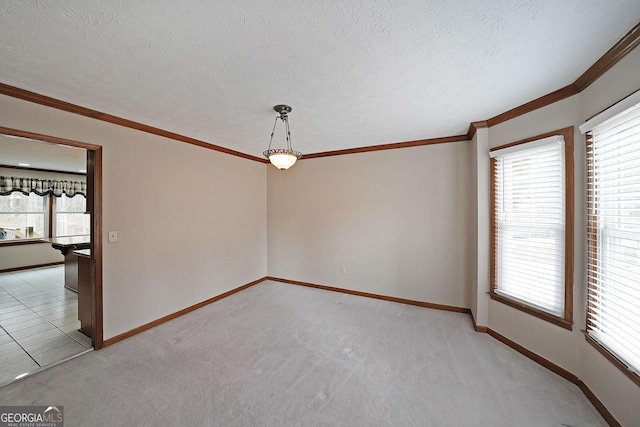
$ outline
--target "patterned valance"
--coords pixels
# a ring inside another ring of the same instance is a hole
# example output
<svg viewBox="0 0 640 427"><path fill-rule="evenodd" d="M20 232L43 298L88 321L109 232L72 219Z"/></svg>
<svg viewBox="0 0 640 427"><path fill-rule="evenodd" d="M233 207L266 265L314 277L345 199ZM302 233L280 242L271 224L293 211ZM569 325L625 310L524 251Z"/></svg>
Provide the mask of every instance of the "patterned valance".
<svg viewBox="0 0 640 427"><path fill-rule="evenodd" d="M68 197L72 197L79 195L86 197L86 183L79 181L57 180L0 176L0 195L8 195L14 192L20 192L26 195L33 193L42 196L49 195L60 197L64 194Z"/></svg>

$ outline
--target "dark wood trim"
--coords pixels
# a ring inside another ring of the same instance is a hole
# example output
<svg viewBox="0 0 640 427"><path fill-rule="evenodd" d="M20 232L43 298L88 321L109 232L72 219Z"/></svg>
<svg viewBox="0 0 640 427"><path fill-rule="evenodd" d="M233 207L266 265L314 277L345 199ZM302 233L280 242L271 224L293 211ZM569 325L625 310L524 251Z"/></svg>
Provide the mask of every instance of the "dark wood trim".
<svg viewBox="0 0 640 427"><path fill-rule="evenodd" d="M580 388L583 393L589 400L600 414L611 427L622 427L622 426L613 415L586 384L580 379L578 379L578 383L575 384Z"/></svg>
<svg viewBox="0 0 640 427"><path fill-rule="evenodd" d="M104 345L103 334L103 245L102 238L103 234L102 227L102 147L95 150L87 151L87 191L91 196L87 198L87 204L86 208L89 212L91 216L91 236L90 240L91 262L91 275L93 282L92 290L93 292L91 315L92 315L91 324L93 345L96 350L102 349Z"/></svg>
<svg viewBox="0 0 640 427"><path fill-rule="evenodd" d="M499 124L513 119L517 117L559 101L579 93L574 85L570 84L560 89L514 108L491 118L487 120L489 127L492 127Z"/></svg>
<svg viewBox="0 0 640 427"><path fill-rule="evenodd" d="M47 232L48 238L53 238L53 232L54 224L53 226L54 217L53 219L54 205L54 199L55 198L50 195L47 197L48 201L48 206L47 217L48 223Z"/></svg>
<svg viewBox="0 0 640 427"><path fill-rule="evenodd" d="M537 354L523 346L509 339L501 334L490 328L488 328L488 334L495 338L499 341L508 346L546 368L575 384L577 384L579 380L577 376L547 359Z"/></svg>
<svg viewBox="0 0 640 427"><path fill-rule="evenodd" d="M441 143L463 141L472 139L478 128L491 127L574 95L581 92L617 63L640 44L640 23L632 29L607 52L577 79L572 83L562 88L502 113L484 121L472 122L466 134L461 135L395 143L341 150L313 153L304 155L303 159L307 159L324 157L418 146ZM73 104L23 89L0 83L0 94L16 98L76 114L168 138L266 164L268 160L233 150L175 133Z"/></svg>
<svg viewBox="0 0 640 427"><path fill-rule="evenodd" d="M495 173L496 163L495 159L491 159L490 176L491 181L490 186L490 297L494 300L569 330L573 329L573 287L574 241L574 214L575 210L574 201L574 160L573 156L574 138L574 128L568 127L545 133L490 149L490 152L553 136L560 135L564 137L565 173L565 276L564 296L565 300L564 309L564 317L559 317L524 303L496 293L497 283L495 272L497 259L495 255L496 249L495 198Z"/></svg>
<svg viewBox="0 0 640 427"><path fill-rule="evenodd" d="M621 39L588 69L574 82L574 85L579 92L584 90L629 53L640 44L640 22Z"/></svg>
<svg viewBox="0 0 640 427"><path fill-rule="evenodd" d="M515 350L539 364L560 376L577 385L591 402L608 424L613 427L621 427L621 425L598 398L581 379L574 374L545 358L537 354L523 346L511 340L494 330L489 328L487 333L499 341Z"/></svg>
<svg viewBox="0 0 640 427"><path fill-rule="evenodd" d="M103 121L182 142L266 164L270 163L268 159L254 156L219 146L179 134L90 109L6 84L0 83L0 94L20 99L64 111ZM464 141L469 139L466 134L462 135L451 136L369 146L350 149L304 154L302 159L307 159L358 153L411 147L443 143ZM27 138L38 139L42 138L25 136ZM9 133L3 131L0 126L0 133Z"/></svg>
<svg viewBox="0 0 640 427"><path fill-rule="evenodd" d="M632 29L588 69L572 83L562 88L543 96L502 113L487 120L488 125L491 127L535 110L554 103L579 93L583 91L628 54L640 44L640 22Z"/></svg>
<svg viewBox="0 0 640 427"><path fill-rule="evenodd" d="M486 326L481 326L477 325L477 324L472 311L469 312L473 327L476 332L487 333L488 329L488 327Z"/></svg>
<svg viewBox="0 0 640 427"><path fill-rule="evenodd" d="M86 173L74 172L58 170L29 167L8 165L4 164L0 164L0 168L6 168L31 171L46 172L64 174L86 176Z"/></svg>
<svg viewBox="0 0 640 427"><path fill-rule="evenodd" d="M104 346L106 347L138 334L152 328L181 316L198 309L250 287L267 280L267 277L263 277L219 295L188 307L145 324L123 333L115 336L104 341Z"/></svg>
<svg viewBox="0 0 640 427"><path fill-rule="evenodd" d="M574 128L571 126L558 131L564 136L565 162L565 270L564 274L565 282L565 295L564 320L573 324L573 305L574 283L574 246L575 200L574 179L575 175L574 162Z"/></svg>
<svg viewBox="0 0 640 427"><path fill-rule="evenodd" d="M573 323L564 319L546 312L524 303L493 292L491 292L490 297L491 299L499 302L521 311L538 318L549 322L568 330L573 330Z"/></svg>
<svg viewBox="0 0 640 427"><path fill-rule="evenodd" d="M302 159L308 159L325 157L341 155L361 153L366 152L387 150L429 145L453 142L465 141L468 139L466 135L455 135L457 136L452 136L410 141L378 145L355 148L307 154L303 155Z"/></svg>
<svg viewBox="0 0 640 427"><path fill-rule="evenodd" d="M590 336L587 331L583 331L585 338L585 340L610 362L619 370L623 373L632 381L637 385L640 386L640 376L639 376L631 371L629 369L621 360Z"/></svg>
<svg viewBox="0 0 640 427"><path fill-rule="evenodd" d="M466 136L467 139L470 140L474 137L478 129L483 128L488 128L489 126L487 122L488 121L476 121L478 122L474 122L470 123Z"/></svg>
<svg viewBox="0 0 640 427"><path fill-rule="evenodd" d="M565 138L565 141L570 138L573 143L573 125L568 127L548 132L538 135L498 146L490 149L489 151L491 152L519 145L525 143L530 142L549 137L561 135Z"/></svg>
<svg viewBox="0 0 640 427"><path fill-rule="evenodd" d="M268 160L243 153L172 132L122 118L66 102L5 84L0 83L0 94L20 99L64 111L103 121L125 127L190 144L235 156L263 163L268 163Z"/></svg>
<svg viewBox="0 0 640 427"><path fill-rule="evenodd" d="M598 249L598 242L597 217L594 213L597 208L596 201L591 193L587 190L587 215L586 219L587 243L587 286L586 323L587 331L582 331L585 336L585 340L618 369L622 372L637 385L640 386L640 376L630 371L626 365L613 353L590 336L588 330L594 326L592 315L594 311L592 303L596 297L597 290L594 284L596 280L596 273L598 269L597 261L597 257L591 257L593 264L589 263L590 254L596 254ZM589 167L590 160L593 153L593 133L590 131L585 134L586 159L587 188L592 187L594 178L592 170Z"/></svg>
<svg viewBox="0 0 640 427"><path fill-rule="evenodd" d="M585 323L587 330L595 325L591 319L593 312L592 304L596 291L593 286L595 279L595 272L598 268L597 261L591 258L595 264L591 269L589 260L591 254L596 254L598 245L598 232L596 224L597 217L595 214L596 202L589 188L592 186L594 177L593 172L589 167L590 160L593 153L593 133L590 131L584 134L585 140L585 150L586 154L585 158L586 182L587 189L586 194L587 203L586 208L586 225L587 251L586 255L587 261L586 263L587 277L586 285L587 289L587 296L585 316Z"/></svg>
<svg viewBox="0 0 640 427"><path fill-rule="evenodd" d="M358 291L311 283L268 276L265 279L278 282L302 286L325 290L376 299L411 305L428 308L464 313L469 313L471 312L469 308L465 308L420 301L406 299Z"/></svg>
<svg viewBox="0 0 640 427"><path fill-rule="evenodd" d="M101 146L94 144L46 135L27 131L14 129L0 126L0 134L9 135L27 139L30 139L64 145L82 148L89 150L95 150L102 147ZM0 82L0 88L2 88L2 84Z"/></svg>
<svg viewBox="0 0 640 427"><path fill-rule="evenodd" d="M32 269L42 268L60 265L64 265L64 261L59 261L61 262L56 262L41 264L26 266L19 267L15 267L7 269L0 270L0 273L7 273L11 272L27 270Z"/></svg>
<svg viewBox="0 0 640 427"><path fill-rule="evenodd" d="M17 246L32 244L38 244L49 243L41 239L15 239L17 240L12 240L0 241L0 247Z"/></svg>

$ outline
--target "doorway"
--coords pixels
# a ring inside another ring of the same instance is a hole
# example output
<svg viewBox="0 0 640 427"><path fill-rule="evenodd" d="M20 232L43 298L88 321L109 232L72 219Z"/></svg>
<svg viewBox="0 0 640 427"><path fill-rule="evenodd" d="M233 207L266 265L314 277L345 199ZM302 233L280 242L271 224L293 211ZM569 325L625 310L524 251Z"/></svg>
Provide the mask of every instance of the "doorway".
<svg viewBox="0 0 640 427"><path fill-rule="evenodd" d="M0 134L8 136L71 147L86 149L86 209L90 216L90 240L86 266L89 283L83 308L90 318L88 324L92 342L94 349L99 350L104 346L103 335L102 273L102 147L98 145L15 129L0 126Z"/></svg>

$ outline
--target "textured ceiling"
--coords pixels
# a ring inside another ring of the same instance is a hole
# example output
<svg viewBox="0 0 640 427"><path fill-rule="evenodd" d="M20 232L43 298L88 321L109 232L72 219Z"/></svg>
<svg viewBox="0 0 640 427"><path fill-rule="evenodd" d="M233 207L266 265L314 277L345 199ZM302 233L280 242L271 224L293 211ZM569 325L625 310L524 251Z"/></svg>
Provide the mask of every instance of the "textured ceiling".
<svg viewBox="0 0 640 427"><path fill-rule="evenodd" d="M290 117L294 148L307 153L463 134L471 121L483 120L570 84L640 21L640 0L599 1L595 0L414 0L303 0L299 1L265 0L141 0L135 1L89 0L24 1L4 0L0 4L0 82L257 156L265 149L275 113L271 106L284 102L294 107Z"/></svg>

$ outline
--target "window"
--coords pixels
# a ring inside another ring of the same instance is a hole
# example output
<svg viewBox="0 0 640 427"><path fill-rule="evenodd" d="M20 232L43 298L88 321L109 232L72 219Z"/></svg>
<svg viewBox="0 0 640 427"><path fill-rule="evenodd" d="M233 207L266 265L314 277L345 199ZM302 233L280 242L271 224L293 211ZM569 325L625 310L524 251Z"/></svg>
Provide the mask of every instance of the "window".
<svg viewBox="0 0 640 427"><path fill-rule="evenodd" d="M7 176L0 176L0 241L18 241L28 239L36 239L84 234L90 234L90 216L83 214L86 210L86 182L79 180L70 180L42 179L33 177Z"/></svg>
<svg viewBox="0 0 640 427"><path fill-rule="evenodd" d="M51 236L58 237L86 234L90 234L90 215L85 214L86 206L86 198L82 195L76 195L68 198L65 193L60 197L30 193L29 195L16 191L6 195L0 195L0 242L47 238Z"/></svg>
<svg viewBox="0 0 640 427"><path fill-rule="evenodd" d="M28 195L18 192L14 192L5 196L0 196L0 240L6 240L25 239L47 237L48 231L45 226L45 221L47 205L44 198L33 193Z"/></svg>
<svg viewBox="0 0 640 427"><path fill-rule="evenodd" d="M90 234L90 216L85 214L86 210L86 198L80 195L73 197L67 197L65 193L60 197L54 198L55 232L56 237Z"/></svg>
<svg viewBox="0 0 640 427"><path fill-rule="evenodd" d="M568 329L572 328L573 221L572 213L573 195L573 127L492 149L491 154L492 183L491 298L509 305Z"/></svg>
<svg viewBox="0 0 640 427"><path fill-rule="evenodd" d="M588 291L587 306L587 340L603 347L609 352L607 356L640 385L640 358L640 102L635 105L621 112L605 112L595 118L601 124L587 126L587 266ZM620 111L620 104L611 108ZM625 100L628 108L629 100Z"/></svg>

